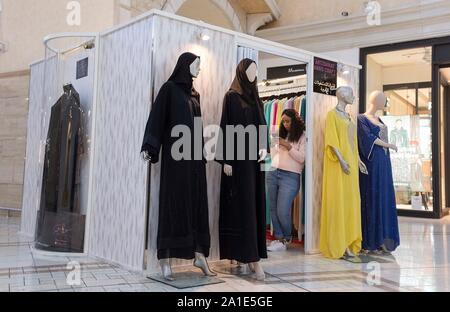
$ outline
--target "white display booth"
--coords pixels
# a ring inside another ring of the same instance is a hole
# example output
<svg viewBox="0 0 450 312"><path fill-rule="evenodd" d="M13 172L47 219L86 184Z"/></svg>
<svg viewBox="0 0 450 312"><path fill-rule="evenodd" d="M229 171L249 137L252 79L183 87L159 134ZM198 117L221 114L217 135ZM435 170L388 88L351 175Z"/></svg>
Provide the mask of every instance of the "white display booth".
<svg viewBox="0 0 450 312"><path fill-rule="evenodd" d="M156 241L158 218L159 181L160 165L150 166L139 157L142 140L152 101L171 73L180 54L191 51L202 58L202 72L193 84L200 94L202 111L205 126L220 123L223 98L230 86L237 65L242 58L248 57L258 61L258 54L262 52L301 63L307 64L307 138L305 252L309 254L317 253L319 244L324 130L326 114L337 102L336 97L313 92L314 74L314 56L330 60L328 57L228 30L159 11L151 11L130 22L98 34L90 34L89 53L85 45L78 45L65 51L51 49L57 54L31 65L30 102L22 223L21 228L22 234L34 236L42 179L42 143L49 125L43 117L61 94L63 85L70 82L76 87L82 99L92 98L92 104L85 113L91 122L87 142L89 147L88 170L83 182L86 188L86 229L84 254L106 260L132 270L153 272L159 269L156 257ZM211 238L211 262L219 259L218 223L221 168L219 164L210 161L207 166L207 172ZM359 90L359 66L340 63L338 77L338 86L347 85L353 87L356 96ZM74 71L70 70L75 62L86 56L88 52L90 58L88 79L85 83L77 82ZM47 38L46 43L49 48L53 39L70 35L64 34ZM68 68L63 76L59 73L61 68ZM354 106L355 114L358 106L357 101Z"/></svg>

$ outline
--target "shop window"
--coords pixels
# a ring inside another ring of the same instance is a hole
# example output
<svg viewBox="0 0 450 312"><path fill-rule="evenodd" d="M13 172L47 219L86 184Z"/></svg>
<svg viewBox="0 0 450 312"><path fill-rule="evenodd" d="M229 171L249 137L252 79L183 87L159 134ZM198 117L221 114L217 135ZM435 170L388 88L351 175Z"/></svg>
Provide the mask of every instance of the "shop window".
<svg viewBox="0 0 450 312"><path fill-rule="evenodd" d="M427 46L419 48L371 54L367 56L366 88L367 96L372 92L378 90L383 90L388 98L386 110L380 117L389 129L389 140L399 148L398 152L391 152L392 167L397 204L398 209L405 210L416 210L433 212L433 194L432 135L432 66L431 62L432 48Z"/></svg>

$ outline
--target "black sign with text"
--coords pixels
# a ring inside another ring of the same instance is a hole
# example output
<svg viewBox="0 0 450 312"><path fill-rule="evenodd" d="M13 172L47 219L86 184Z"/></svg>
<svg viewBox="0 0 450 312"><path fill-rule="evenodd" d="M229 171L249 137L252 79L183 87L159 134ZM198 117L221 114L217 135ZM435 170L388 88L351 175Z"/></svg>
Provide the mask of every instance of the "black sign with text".
<svg viewBox="0 0 450 312"><path fill-rule="evenodd" d="M77 62L76 74L76 78L77 80L88 76L88 58L85 58Z"/></svg>
<svg viewBox="0 0 450 312"><path fill-rule="evenodd" d="M300 65L295 65L276 67L268 68L267 71L267 78L268 80L292 77L303 75L306 75L307 71L306 70L306 64L298 64Z"/></svg>
<svg viewBox="0 0 450 312"><path fill-rule="evenodd" d="M336 96L337 82L337 63L327 60L315 57L314 60L314 92L334 96Z"/></svg>

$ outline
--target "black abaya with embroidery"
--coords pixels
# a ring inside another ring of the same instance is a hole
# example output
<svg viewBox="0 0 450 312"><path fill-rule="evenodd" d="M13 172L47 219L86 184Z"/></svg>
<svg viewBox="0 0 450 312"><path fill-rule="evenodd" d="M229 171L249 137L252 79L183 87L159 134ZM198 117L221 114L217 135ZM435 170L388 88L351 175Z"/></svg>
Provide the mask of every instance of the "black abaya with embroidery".
<svg viewBox="0 0 450 312"><path fill-rule="evenodd" d="M194 161L194 136L199 135L203 137L203 133L194 133L194 117L201 117L200 100L198 93L193 89L192 78L189 67L198 57L190 53L186 53L180 56L176 67L168 82L163 85L155 101L147 125L142 150L147 152L151 158L152 163L158 163L160 151L162 146L159 206L158 239L157 239L158 259L176 258L189 260L195 258L195 252L201 253L208 257L210 248L210 240L207 189L206 172L206 162L202 159ZM173 145L180 139L171 137L172 128L176 126L187 126L191 132L191 159L175 160L171 153Z"/></svg>
<svg viewBox="0 0 450 312"><path fill-rule="evenodd" d="M224 145L222 149L223 153L219 153L220 157L219 162L233 167L233 174L230 178L222 172L220 203L220 219L219 223L220 233L220 255L221 259L235 260L244 263L252 263L257 262L262 258L267 258L266 237L266 209L265 174L257 160L259 148L267 148L267 140L263 143L258 139L258 144L250 144L249 137L246 137L245 148L245 160L238 160L237 139L235 134L234 143L234 158L227 158L226 143L228 139L226 133L226 126L241 126L246 127L252 125L256 127L267 124L262 112L262 104L259 99L256 82L252 83L248 81L246 71L254 61L245 58L238 66L235 79L229 91L225 96L221 124Z"/></svg>

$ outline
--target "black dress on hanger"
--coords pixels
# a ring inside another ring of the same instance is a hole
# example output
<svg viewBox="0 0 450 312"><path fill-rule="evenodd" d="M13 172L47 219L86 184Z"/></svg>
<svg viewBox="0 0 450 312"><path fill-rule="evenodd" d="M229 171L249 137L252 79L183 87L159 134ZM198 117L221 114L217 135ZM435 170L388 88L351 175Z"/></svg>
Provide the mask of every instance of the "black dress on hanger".
<svg viewBox="0 0 450 312"><path fill-rule="evenodd" d="M250 158L252 151L258 157L259 148L256 144L252 145L258 150L250 151L251 145L247 136L245 146L245 160L237 160L237 141L235 135L234 142L234 159L227 159L226 144L227 140L226 127L240 125L244 127L266 125L261 102L258 95L256 80L253 84L248 81L246 71L254 61L245 58L239 65L237 69L236 77L229 91L225 96L221 124L223 140L223 152L217 154L219 162L233 167L233 175L229 177L223 173L221 180L220 213L220 255L221 259L235 260L244 263L258 262L262 258L267 258L266 237L266 210L265 173L261 169L258 161ZM259 142L262 148L267 148L267 141Z"/></svg>
<svg viewBox="0 0 450 312"><path fill-rule="evenodd" d="M158 252L158 259L176 258L189 260L195 258L195 252L201 253L208 257L210 248L210 240L207 189L206 172L206 163L204 159L194 160L194 136L199 135L203 137L203 133L194 133L194 117L201 118L200 96L193 88L193 78L190 72L190 65L199 57L190 53L181 54L172 76L162 87L155 101L147 125L142 150L147 152L151 158L151 163L157 163L162 145L159 211L157 248ZM171 155L172 147L179 139L171 136L172 128L182 125L187 126L191 131L191 159L175 160Z"/></svg>
<svg viewBox="0 0 450 312"><path fill-rule="evenodd" d="M40 207L38 215L36 231L36 248L47 250L65 252L82 252L84 237L84 216L80 216L79 192L80 182L81 156L83 152L83 114L78 93L72 85L64 85L64 93L52 107L46 144Z"/></svg>

